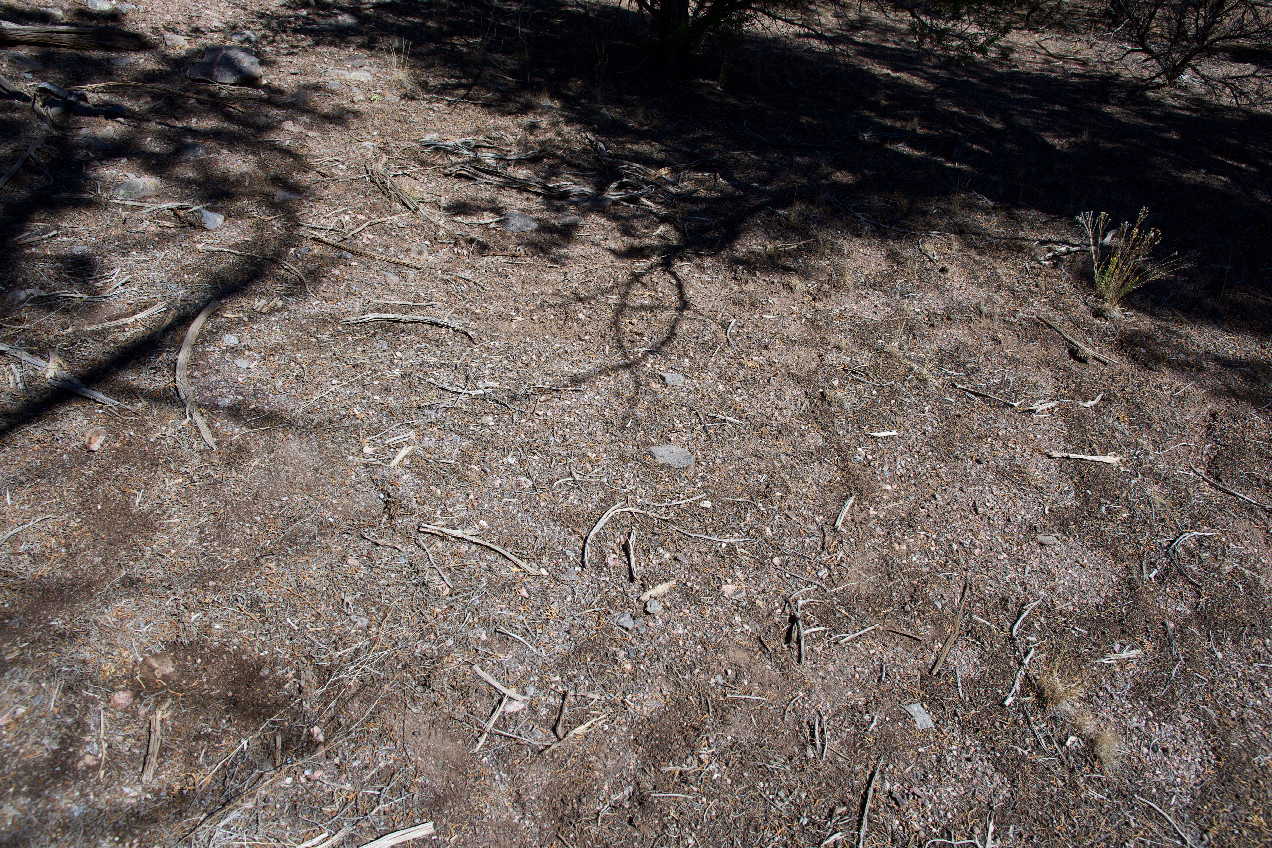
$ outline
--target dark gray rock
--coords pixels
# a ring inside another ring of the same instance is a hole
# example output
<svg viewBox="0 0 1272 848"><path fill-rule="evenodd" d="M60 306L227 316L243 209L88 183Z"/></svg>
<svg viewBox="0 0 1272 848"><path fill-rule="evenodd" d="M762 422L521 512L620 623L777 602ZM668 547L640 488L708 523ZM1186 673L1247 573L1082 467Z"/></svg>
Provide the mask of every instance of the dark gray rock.
<svg viewBox="0 0 1272 848"><path fill-rule="evenodd" d="M258 83L263 76L259 60L249 51L237 46L218 46L205 49L203 60L187 69L187 76L192 79L214 82L227 85L244 84L248 85Z"/></svg>

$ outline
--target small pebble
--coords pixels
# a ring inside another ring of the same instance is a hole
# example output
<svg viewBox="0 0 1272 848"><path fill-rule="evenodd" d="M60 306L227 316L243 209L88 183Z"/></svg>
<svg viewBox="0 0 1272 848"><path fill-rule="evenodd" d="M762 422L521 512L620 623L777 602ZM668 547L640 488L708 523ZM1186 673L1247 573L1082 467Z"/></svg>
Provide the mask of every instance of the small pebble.
<svg viewBox="0 0 1272 848"><path fill-rule="evenodd" d="M683 374L676 372L663 372L659 375L665 384L669 386L678 386L683 384L686 378Z"/></svg>
<svg viewBox="0 0 1272 848"><path fill-rule="evenodd" d="M661 604L657 599L651 598L645 603L645 612L649 615L655 615L661 612L662 608Z"/></svg>
<svg viewBox="0 0 1272 848"><path fill-rule="evenodd" d="M630 613L625 612L620 614L614 619L614 623L621 628L628 631L632 631L636 629L636 622Z"/></svg>
<svg viewBox="0 0 1272 848"><path fill-rule="evenodd" d="M93 427L87 432L85 440L85 448L90 452L98 452L102 446L107 435L106 431L100 427Z"/></svg>

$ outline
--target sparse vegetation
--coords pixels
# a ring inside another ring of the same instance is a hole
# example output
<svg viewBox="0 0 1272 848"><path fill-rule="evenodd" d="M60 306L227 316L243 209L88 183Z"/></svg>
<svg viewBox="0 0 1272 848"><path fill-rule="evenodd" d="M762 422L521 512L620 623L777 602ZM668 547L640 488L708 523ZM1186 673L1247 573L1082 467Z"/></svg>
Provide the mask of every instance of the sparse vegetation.
<svg viewBox="0 0 1272 848"><path fill-rule="evenodd" d="M1134 224L1124 222L1115 229L1108 229L1110 219L1107 213L1085 212L1078 217L1088 242L1093 269L1093 279L1095 287L1105 305L1114 310L1130 292L1149 283L1169 276L1180 266L1178 261L1155 262L1150 257L1152 250L1161 242L1160 230L1145 225L1149 212L1146 207L1141 209Z"/></svg>
<svg viewBox="0 0 1272 848"><path fill-rule="evenodd" d="M1144 83L1152 88L1176 83L1189 73L1194 84L1225 92L1239 100L1253 99L1265 92L1269 81L1267 65L1247 64L1221 69L1208 66L1203 62L1226 50L1255 51L1260 44L1265 49L1272 37L1272 5L1264 0L1110 0L1109 12L1120 33L1128 39L1132 50L1146 58L1152 69Z"/></svg>

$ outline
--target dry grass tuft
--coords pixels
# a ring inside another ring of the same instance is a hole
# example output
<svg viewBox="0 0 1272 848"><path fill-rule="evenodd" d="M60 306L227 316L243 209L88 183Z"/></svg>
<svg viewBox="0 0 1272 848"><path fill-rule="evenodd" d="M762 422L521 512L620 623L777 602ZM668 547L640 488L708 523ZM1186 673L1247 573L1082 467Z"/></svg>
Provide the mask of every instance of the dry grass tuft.
<svg viewBox="0 0 1272 848"><path fill-rule="evenodd" d="M1168 277L1178 269L1181 263L1176 259L1160 263L1150 260L1151 251L1161 242L1160 230L1144 226L1149 210L1145 207L1140 210L1134 225L1124 221L1118 228L1106 231L1109 221L1107 213L1084 212L1078 218L1086 236L1093 265L1093 276L1096 289L1105 305L1115 310L1123 298L1132 291L1151 282Z"/></svg>

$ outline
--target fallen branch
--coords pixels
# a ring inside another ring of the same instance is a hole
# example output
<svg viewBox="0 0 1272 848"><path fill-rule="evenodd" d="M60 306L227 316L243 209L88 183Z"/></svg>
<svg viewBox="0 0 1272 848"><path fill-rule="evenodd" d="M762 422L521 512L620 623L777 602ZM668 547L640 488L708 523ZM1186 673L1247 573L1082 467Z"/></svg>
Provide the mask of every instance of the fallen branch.
<svg viewBox="0 0 1272 848"><path fill-rule="evenodd" d="M148 742L141 779L142 784L147 784L153 781L158 762L162 731L162 724L168 704L166 703L157 708L150 717Z"/></svg>
<svg viewBox="0 0 1272 848"><path fill-rule="evenodd" d="M855 502L855 495L849 497L844 504L834 524L834 528L838 531L842 531L844 522L851 508Z"/></svg>
<svg viewBox="0 0 1272 848"><path fill-rule="evenodd" d="M45 515L27 522L3 534L0 538L0 544L2 544L10 538L20 532L36 524L46 520L63 517L56 515Z"/></svg>
<svg viewBox="0 0 1272 848"><path fill-rule="evenodd" d="M423 271L429 270L427 266L407 260L391 257L361 248L355 245L342 243L309 233L306 237L312 240L328 246L362 256L362 257Z"/></svg>
<svg viewBox="0 0 1272 848"><path fill-rule="evenodd" d="M583 735L595 725L608 717L604 714L592 718L576 727L570 731L563 737L556 741L540 752L542 754L552 750L574 738Z"/></svg>
<svg viewBox="0 0 1272 848"><path fill-rule="evenodd" d="M957 389L966 393L1003 404L1011 408L1020 408L1021 401L1012 402L998 396L967 386L954 382L953 386Z"/></svg>
<svg viewBox="0 0 1272 848"><path fill-rule="evenodd" d="M473 668L475 674L490 685L507 698L520 702L528 701L527 696L519 693L514 689L505 686L499 682L485 671L479 666L474 665Z"/></svg>
<svg viewBox="0 0 1272 848"><path fill-rule="evenodd" d="M392 832L362 845L358 848L390 848L399 844L419 838L434 835L435 827L431 821Z"/></svg>
<svg viewBox="0 0 1272 848"><path fill-rule="evenodd" d="M48 138L48 131L42 131L26 150L0 179L0 189L20 170L23 165Z"/></svg>
<svg viewBox="0 0 1272 848"><path fill-rule="evenodd" d="M166 303L160 302L134 315L82 328L83 331L91 331L116 328L137 321L142 320L162 311L166 308Z"/></svg>
<svg viewBox="0 0 1272 848"><path fill-rule="evenodd" d="M875 763L866 791L862 809L858 831L857 848L864 848L868 826L868 817L876 786L882 765L882 758Z"/></svg>
<svg viewBox="0 0 1272 848"><path fill-rule="evenodd" d="M716 543L739 544L752 540L748 537L719 537L695 533L672 523L670 518L633 506L625 506L621 501L605 512L586 535L582 555L582 567L586 568L589 560L591 544L597 533L615 516L625 513L638 514L667 523L671 529L686 536ZM703 498L703 494L686 500L652 505L656 507L667 507L685 504Z"/></svg>

